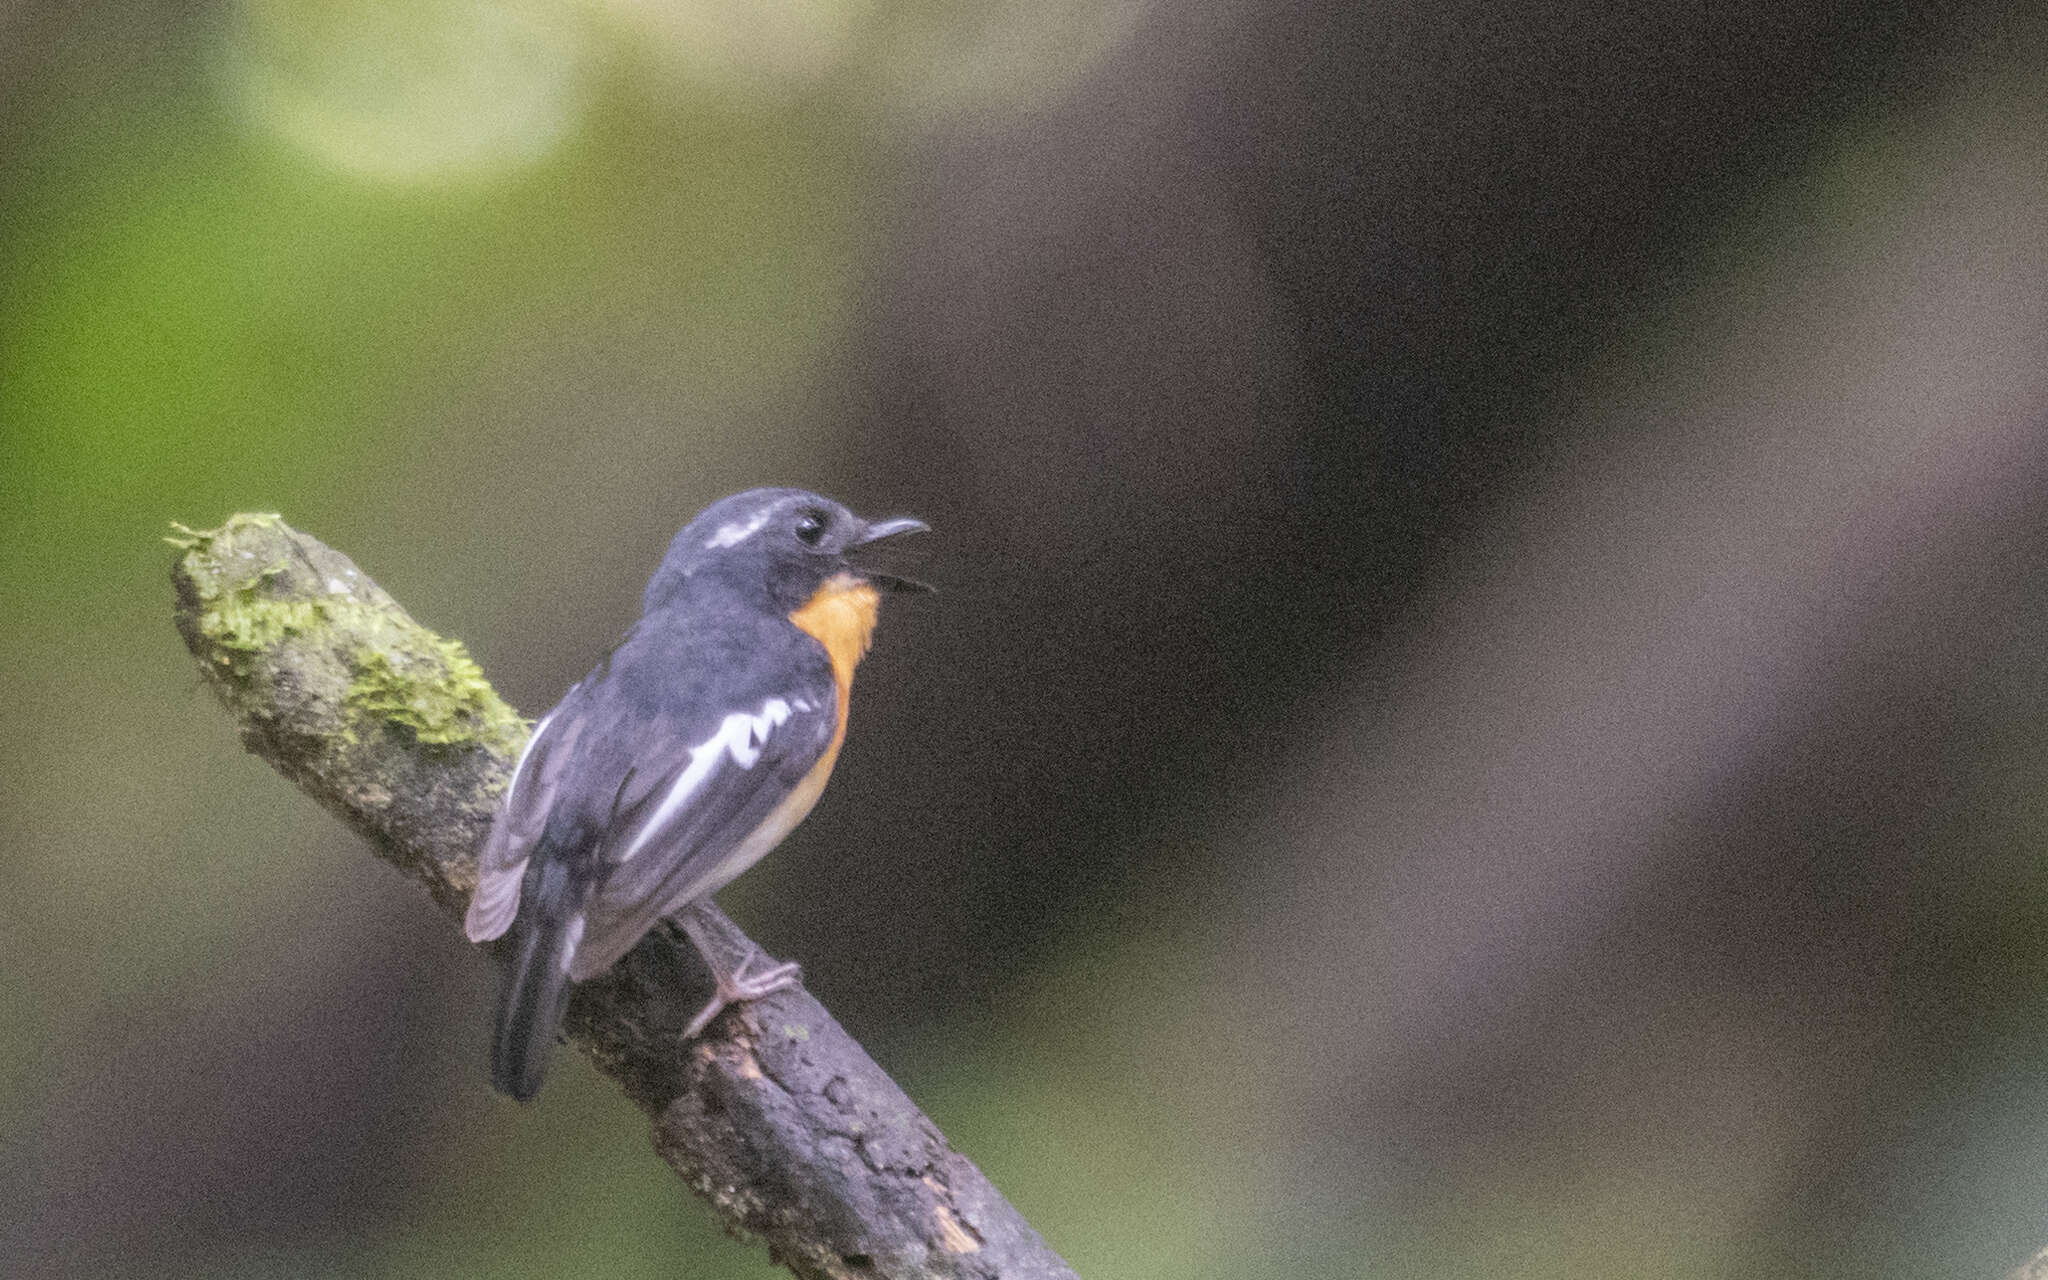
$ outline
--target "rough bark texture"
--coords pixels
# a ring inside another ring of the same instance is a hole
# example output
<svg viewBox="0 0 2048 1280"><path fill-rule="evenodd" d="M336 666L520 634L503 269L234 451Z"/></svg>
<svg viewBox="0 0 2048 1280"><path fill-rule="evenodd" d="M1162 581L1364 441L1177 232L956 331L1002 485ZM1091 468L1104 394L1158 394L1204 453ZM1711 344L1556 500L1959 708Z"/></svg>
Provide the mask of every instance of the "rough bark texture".
<svg viewBox="0 0 2048 1280"><path fill-rule="evenodd" d="M695 1042L679 1034L708 992L706 970L678 929L664 923L609 973L578 987L567 1018L567 1035L653 1119L655 1148L732 1230L761 1237L778 1261L802 1277L1072 1278L1074 1274L817 1002L799 987L727 1011ZM241 730L244 743L367 838L377 853L423 883L445 913L458 918L475 883L475 855L530 726L494 694L462 647L422 628L347 558L270 515L238 515L214 531L179 530L174 578L178 630ZM750 945L736 927L707 902L698 911L731 948Z"/></svg>

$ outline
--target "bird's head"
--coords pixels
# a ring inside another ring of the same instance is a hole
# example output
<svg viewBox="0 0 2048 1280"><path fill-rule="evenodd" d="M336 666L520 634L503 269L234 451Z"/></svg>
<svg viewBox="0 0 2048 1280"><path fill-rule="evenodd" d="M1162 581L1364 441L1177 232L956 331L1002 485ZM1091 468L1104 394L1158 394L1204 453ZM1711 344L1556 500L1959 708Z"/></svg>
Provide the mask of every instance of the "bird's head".
<svg viewBox="0 0 2048 1280"><path fill-rule="evenodd" d="M882 591L931 591L928 585L862 563L865 552L886 540L929 530L923 522L907 517L867 520L835 501L810 491L765 487L725 497L704 510L677 534L645 593L644 606L649 612L671 601L691 584L713 582L747 593L766 591L770 603L787 613L805 606L828 584L869 586Z"/></svg>

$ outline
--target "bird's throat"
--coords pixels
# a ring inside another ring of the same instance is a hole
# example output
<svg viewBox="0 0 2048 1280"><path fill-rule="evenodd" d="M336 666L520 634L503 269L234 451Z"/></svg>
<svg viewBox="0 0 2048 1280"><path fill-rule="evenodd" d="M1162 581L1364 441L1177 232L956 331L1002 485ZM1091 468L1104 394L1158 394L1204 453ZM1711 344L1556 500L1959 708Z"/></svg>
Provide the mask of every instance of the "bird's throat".
<svg viewBox="0 0 2048 1280"><path fill-rule="evenodd" d="M854 670L870 646L879 611L879 591L873 585L852 574L838 574L826 580L803 606L788 615L792 623L821 643L829 656L840 698L842 720Z"/></svg>

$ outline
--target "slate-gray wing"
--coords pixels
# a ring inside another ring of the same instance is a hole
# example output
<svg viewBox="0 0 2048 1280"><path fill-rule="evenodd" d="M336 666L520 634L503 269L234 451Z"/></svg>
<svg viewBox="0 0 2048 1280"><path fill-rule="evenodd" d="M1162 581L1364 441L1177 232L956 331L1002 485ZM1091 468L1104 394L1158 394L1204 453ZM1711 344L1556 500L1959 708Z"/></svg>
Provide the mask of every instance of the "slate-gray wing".
<svg viewBox="0 0 2048 1280"><path fill-rule="evenodd" d="M837 728L836 694L826 673L798 688L764 696L750 707L728 714L710 735L679 753L667 770L627 786L600 850L597 887L585 908L585 927L570 968L571 978L580 981L609 967L662 917L721 888L769 849L753 836L777 820L793 796L816 789L804 786L830 747Z"/></svg>

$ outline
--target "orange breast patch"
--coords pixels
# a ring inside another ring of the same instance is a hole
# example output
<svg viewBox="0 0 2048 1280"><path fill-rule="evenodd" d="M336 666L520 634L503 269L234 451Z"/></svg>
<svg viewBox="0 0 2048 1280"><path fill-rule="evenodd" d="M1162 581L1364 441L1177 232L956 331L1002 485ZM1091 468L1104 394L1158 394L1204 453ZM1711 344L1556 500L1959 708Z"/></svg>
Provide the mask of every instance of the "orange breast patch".
<svg viewBox="0 0 2048 1280"><path fill-rule="evenodd" d="M818 640L826 649L833 671L838 699L838 726L828 755L835 753L846 727L853 671L869 648L879 612L879 591L871 584L851 574L838 574L826 580L808 602L789 615L791 623Z"/></svg>

